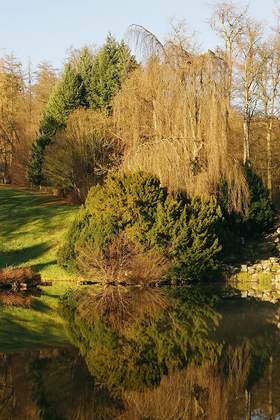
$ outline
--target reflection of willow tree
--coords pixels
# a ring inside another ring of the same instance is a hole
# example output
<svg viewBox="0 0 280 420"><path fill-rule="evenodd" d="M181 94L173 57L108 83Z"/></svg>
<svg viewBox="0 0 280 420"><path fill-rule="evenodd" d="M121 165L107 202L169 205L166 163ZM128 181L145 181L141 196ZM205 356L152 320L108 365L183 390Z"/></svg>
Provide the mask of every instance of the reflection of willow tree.
<svg viewBox="0 0 280 420"><path fill-rule="evenodd" d="M202 366L191 365L184 369L163 378L159 387L152 389L147 389L142 392L136 391L126 392L124 397L127 407L125 414L120 418L128 420L151 418L156 420L163 419L168 420L175 419L205 419L226 420L232 418L230 415L230 401L239 395L244 386L248 372L248 347L245 345L234 349L230 349L229 354L231 362L227 375L221 375L218 363L204 362ZM245 370L240 372L241 365Z"/></svg>
<svg viewBox="0 0 280 420"><path fill-rule="evenodd" d="M117 417L123 410L122 402L110 396L104 387L98 387L93 379L89 374L83 361L75 352L62 350L46 350L44 351L0 356L0 382L4 386L0 388L0 419L5 419L21 420L25 419L32 420L92 420L93 416L97 420L109 420Z"/></svg>
<svg viewBox="0 0 280 420"><path fill-rule="evenodd" d="M239 345L228 345L223 347L220 357L214 361L205 360L201 365L192 364L167 376L163 377L158 388L147 388L142 391L125 391L123 397L126 404L126 410L121 417L122 420L150 419L157 420L163 419L167 420L180 419L204 419L227 420L234 418L251 418L254 408L251 396L255 396L256 408L260 408L260 397L264 397L258 388L254 390L254 386L263 376L268 377L266 388L261 390L268 396L267 387L268 389L270 371L269 366L273 344L266 336L254 341L245 340ZM273 411L266 404L262 404L262 409L267 408L267 415ZM279 364L279 357L277 363Z"/></svg>
<svg viewBox="0 0 280 420"><path fill-rule="evenodd" d="M86 361L90 371L99 382L106 384L109 388L127 390L142 390L147 386L159 385L162 377L177 369L182 369L192 362L198 363L215 358L220 346L209 337L210 330L218 323L218 317L210 302L197 291L190 289L172 289L163 293L157 289L139 288L129 290L123 287L110 287L98 294L89 290L68 292L63 299L61 306L61 313L67 322L69 334L74 344L78 346Z"/></svg>

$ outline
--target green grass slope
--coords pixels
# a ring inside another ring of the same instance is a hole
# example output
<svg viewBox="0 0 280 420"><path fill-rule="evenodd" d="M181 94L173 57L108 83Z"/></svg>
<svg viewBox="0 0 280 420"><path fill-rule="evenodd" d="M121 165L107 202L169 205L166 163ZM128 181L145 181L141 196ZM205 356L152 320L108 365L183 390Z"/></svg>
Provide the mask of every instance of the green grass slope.
<svg viewBox="0 0 280 420"><path fill-rule="evenodd" d="M32 266L35 271L41 273L43 280L53 280L53 287L44 287L40 296L35 297L31 309L0 307L0 352L15 351L52 346L65 345L67 342L62 321L57 312L58 299L73 282L74 278L67 272L57 265L56 255L59 244L70 222L75 214L77 207L68 205L52 197L13 189L6 187L0 187L0 269L9 266Z"/></svg>
<svg viewBox="0 0 280 420"><path fill-rule="evenodd" d="M52 197L23 191L17 191L10 188L0 187L0 269L10 265L19 266L32 266L36 272L40 272L44 280L59 280L72 278L67 272L57 265L56 256L58 247L68 226L75 214L77 207L66 204Z"/></svg>

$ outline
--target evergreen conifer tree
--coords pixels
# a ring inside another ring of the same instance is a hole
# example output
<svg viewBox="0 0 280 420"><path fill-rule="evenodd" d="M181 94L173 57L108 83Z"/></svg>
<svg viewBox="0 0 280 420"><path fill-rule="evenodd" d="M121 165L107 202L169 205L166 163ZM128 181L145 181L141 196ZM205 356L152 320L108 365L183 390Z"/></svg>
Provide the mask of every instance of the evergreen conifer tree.
<svg viewBox="0 0 280 420"><path fill-rule="evenodd" d="M58 129L65 127L67 120L68 113L85 103L85 92L81 77L70 64L67 64L61 79L57 82L51 95L49 101L45 110L43 119L41 124L39 136L32 147L32 157L31 162L28 168L28 178L31 183L35 185L41 185L44 180L42 169L45 149L52 139Z"/></svg>
<svg viewBox="0 0 280 420"><path fill-rule="evenodd" d="M119 43L109 34L104 45L100 50L96 56L93 65L93 69L90 88L89 104L91 108L98 109L105 109L109 114L112 109L111 101L120 88L122 83L131 71L136 68L136 61L126 44L123 41Z"/></svg>

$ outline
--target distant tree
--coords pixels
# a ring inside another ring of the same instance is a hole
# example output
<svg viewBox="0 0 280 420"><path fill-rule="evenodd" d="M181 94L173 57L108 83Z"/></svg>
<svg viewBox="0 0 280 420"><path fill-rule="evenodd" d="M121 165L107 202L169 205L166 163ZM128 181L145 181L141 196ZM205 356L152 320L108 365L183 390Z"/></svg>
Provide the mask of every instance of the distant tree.
<svg viewBox="0 0 280 420"><path fill-rule="evenodd" d="M57 80L56 70L47 62L43 62L39 64L39 65L37 70L35 74L35 82L32 86L32 93L35 111L35 118L41 121L43 110L47 104L51 93Z"/></svg>
<svg viewBox="0 0 280 420"><path fill-rule="evenodd" d="M21 62L20 64L13 55L3 57L0 61L0 171L4 180L4 181L10 179L11 175L11 165L12 167L16 146L19 141L20 121L21 112L22 105L21 101L24 90L24 83Z"/></svg>
<svg viewBox="0 0 280 420"><path fill-rule="evenodd" d="M262 114L265 121L266 141L267 180L267 188L271 199L272 197L272 142L274 135L274 130L275 126L279 126L279 104L280 82L280 37L279 32L280 26L280 22L278 22L278 28L270 42L264 43L261 50L262 59L265 64L262 69L261 75L259 79L259 92Z"/></svg>
<svg viewBox="0 0 280 420"><path fill-rule="evenodd" d="M241 102L240 106L243 119L243 163L246 164L251 160L251 127L254 116L255 117L259 100L258 91L259 82L267 59L261 54L261 45L263 34L262 26L259 22L248 19L245 26L244 34L240 39L238 45L238 51L239 49L237 66L239 82L238 84L240 94Z"/></svg>
<svg viewBox="0 0 280 420"><path fill-rule="evenodd" d="M77 72L81 77L83 86L84 96L84 106L88 108L90 107L89 102L90 95L91 89L91 81L93 76L94 54L89 47L84 47L80 52L77 58L73 58L73 63L75 67Z"/></svg>
<svg viewBox="0 0 280 420"><path fill-rule="evenodd" d="M225 2L219 2L214 5L213 13L210 20L210 26L223 41L223 50L219 53L223 53L227 66L225 85L228 102L228 106L231 105L231 100L233 95L234 83L234 69L238 53L238 44L245 31L245 28L247 16L247 6L243 9L238 8L232 1Z"/></svg>
<svg viewBox="0 0 280 420"><path fill-rule="evenodd" d="M41 129L43 133L52 136L58 128L64 127L67 121L68 114L72 111L85 103L85 94L81 75L77 73L75 68L69 64L67 64L61 79L56 85L51 95L44 113L44 120L43 118Z"/></svg>

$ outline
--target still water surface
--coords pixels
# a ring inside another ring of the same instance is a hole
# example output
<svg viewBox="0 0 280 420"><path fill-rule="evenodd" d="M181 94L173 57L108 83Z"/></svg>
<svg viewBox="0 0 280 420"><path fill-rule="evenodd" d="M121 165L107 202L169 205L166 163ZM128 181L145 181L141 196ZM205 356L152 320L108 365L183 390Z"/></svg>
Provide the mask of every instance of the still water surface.
<svg viewBox="0 0 280 420"><path fill-rule="evenodd" d="M0 420L7 420L76 420L121 419L125 420L200 419L220 420L249 419L280 419L280 305L235 297L229 299L211 298L201 291L181 288L170 291L149 290L117 291L108 291L100 297L97 312L82 311L67 318L67 326L73 345L66 348L43 349L12 354L0 353Z"/></svg>

